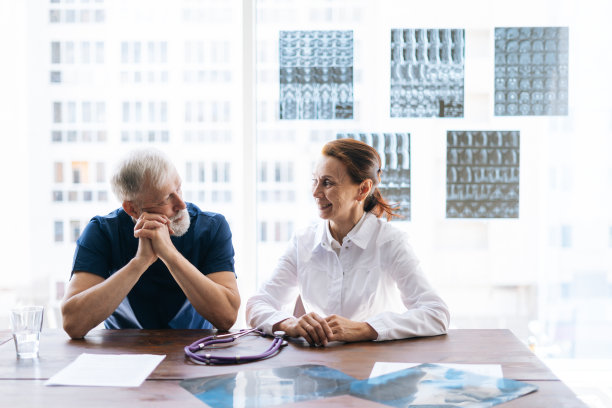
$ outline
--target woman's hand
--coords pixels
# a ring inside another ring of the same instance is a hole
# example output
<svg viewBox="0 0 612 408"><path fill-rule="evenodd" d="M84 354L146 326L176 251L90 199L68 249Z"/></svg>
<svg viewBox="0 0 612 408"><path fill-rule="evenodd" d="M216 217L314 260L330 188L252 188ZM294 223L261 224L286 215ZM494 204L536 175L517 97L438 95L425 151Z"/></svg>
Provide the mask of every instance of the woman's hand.
<svg viewBox="0 0 612 408"><path fill-rule="evenodd" d="M302 316L299 318L292 317L282 321L274 325L273 330L281 330L291 337L303 337L310 345L325 346L331 339L332 335L332 331L326 320L315 313L311 312Z"/></svg>
<svg viewBox="0 0 612 408"><path fill-rule="evenodd" d="M378 338L378 334L368 323L353 321L338 315L330 315L324 319L327 323L333 334L332 336L327 338L331 341L352 342L374 340Z"/></svg>

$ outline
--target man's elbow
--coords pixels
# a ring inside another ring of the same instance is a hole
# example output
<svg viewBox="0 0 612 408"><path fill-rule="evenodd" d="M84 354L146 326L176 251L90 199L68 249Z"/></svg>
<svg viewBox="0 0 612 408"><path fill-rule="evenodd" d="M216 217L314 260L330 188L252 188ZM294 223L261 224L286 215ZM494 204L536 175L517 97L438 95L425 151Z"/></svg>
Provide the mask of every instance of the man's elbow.
<svg viewBox="0 0 612 408"><path fill-rule="evenodd" d="M70 311L71 307L64 302L62 305L61 310L63 323L62 323L64 331L73 339L80 339L84 337L89 331L85 329L79 324L79 319Z"/></svg>

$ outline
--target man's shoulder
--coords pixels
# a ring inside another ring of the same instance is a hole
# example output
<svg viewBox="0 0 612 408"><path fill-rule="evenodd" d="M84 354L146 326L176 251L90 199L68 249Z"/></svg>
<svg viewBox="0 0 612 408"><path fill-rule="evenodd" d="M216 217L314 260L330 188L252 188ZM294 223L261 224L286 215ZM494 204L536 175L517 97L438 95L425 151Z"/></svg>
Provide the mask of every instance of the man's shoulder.
<svg viewBox="0 0 612 408"><path fill-rule="evenodd" d="M121 208L119 208L105 215L97 215L91 218L90 223L96 224L102 228L115 226L124 223L130 219L129 215Z"/></svg>
<svg viewBox="0 0 612 408"><path fill-rule="evenodd" d="M214 212L201 210L197 205L188 202L186 204L193 226L200 232L204 230L217 230L220 228L230 228L224 215Z"/></svg>

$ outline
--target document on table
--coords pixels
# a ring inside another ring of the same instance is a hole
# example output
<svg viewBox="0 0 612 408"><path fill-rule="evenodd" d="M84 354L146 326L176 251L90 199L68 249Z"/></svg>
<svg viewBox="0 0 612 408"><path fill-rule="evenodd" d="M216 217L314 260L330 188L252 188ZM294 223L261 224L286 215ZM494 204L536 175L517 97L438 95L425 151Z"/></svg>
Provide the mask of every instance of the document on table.
<svg viewBox="0 0 612 408"><path fill-rule="evenodd" d="M149 375L165 357L165 355L135 354L124 354L114 355L92 354L83 353L74 361L49 379L44 385L100 386L129 387L139 387Z"/></svg>
<svg viewBox="0 0 612 408"><path fill-rule="evenodd" d="M440 363L439 365L448 368L475 373L481 375L485 376L502 378L503 377L501 365L497 364L446 364ZM409 363L387 362L376 362L370 374L369 378L373 378L382 375L413 367L414 367L423 363Z"/></svg>

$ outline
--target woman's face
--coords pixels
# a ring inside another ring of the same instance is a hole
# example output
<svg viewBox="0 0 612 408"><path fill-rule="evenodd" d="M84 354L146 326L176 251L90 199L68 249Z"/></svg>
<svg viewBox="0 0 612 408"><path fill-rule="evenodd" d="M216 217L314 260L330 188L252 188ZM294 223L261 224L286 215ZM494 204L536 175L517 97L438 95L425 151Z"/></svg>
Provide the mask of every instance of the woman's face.
<svg viewBox="0 0 612 408"><path fill-rule="evenodd" d="M355 184L350 178L345 165L336 158L323 155L315 168L313 175L313 183L312 187L313 195L319 210L319 217L329 220L336 224L353 223L360 218L363 213L363 209L359 201L361 197L359 184Z"/></svg>

